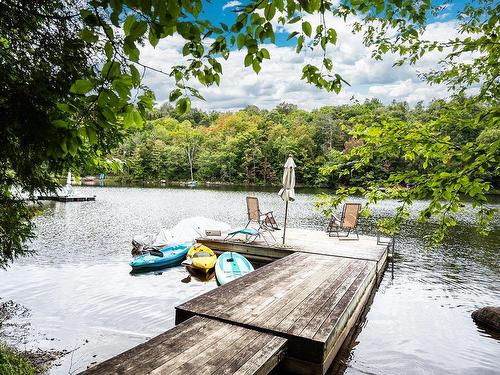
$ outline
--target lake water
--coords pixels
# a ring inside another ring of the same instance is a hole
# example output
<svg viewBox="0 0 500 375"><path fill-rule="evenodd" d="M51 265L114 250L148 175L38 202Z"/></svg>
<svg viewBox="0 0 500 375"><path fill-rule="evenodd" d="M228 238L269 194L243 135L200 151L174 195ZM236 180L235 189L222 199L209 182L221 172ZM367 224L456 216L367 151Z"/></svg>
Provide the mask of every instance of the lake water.
<svg viewBox="0 0 500 375"><path fill-rule="evenodd" d="M251 191L166 188L76 187L76 191L86 195L98 195L95 202L67 203L50 203L42 215L36 219L38 237L29 245L38 255L19 260L6 271L0 271L0 297L4 301L11 299L27 308L27 312L14 318L15 326L6 325L4 329L10 340L22 348L65 349L74 351L61 359L51 370L51 374L69 374L85 369L89 363L106 359L174 326L174 306L217 286L214 281L203 282L190 277L182 266L157 273L131 275L129 265L132 236L175 225L181 219L194 216L205 216L240 226L246 223L245 196L252 194L258 195L262 208L275 211L280 222L283 216L283 204L274 191ZM388 269L376 294L360 333L353 344L341 358L341 370L348 374L499 374L500 340L475 325L470 317L471 311L485 305L500 305L500 220L496 216L491 236L480 237L473 229L474 219L472 208L458 217L459 224L439 248L429 249L422 237L432 230L432 225L408 225L398 239L393 275ZM296 202L290 203L289 222L290 227L324 228L327 220L312 209L316 194L298 192ZM397 202L386 202L374 208L375 217L392 214ZM362 234L374 234L372 220L362 223Z"/></svg>

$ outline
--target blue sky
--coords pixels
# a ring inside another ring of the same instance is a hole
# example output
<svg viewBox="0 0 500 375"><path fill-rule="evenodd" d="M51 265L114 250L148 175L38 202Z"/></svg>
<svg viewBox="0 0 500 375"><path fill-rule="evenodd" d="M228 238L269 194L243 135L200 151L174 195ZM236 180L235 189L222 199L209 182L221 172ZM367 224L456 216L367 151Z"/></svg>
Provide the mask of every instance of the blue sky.
<svg viewBox="0 0 500 375"><path fill-rule="evenodd" d="M327 105L338 105L374 97L386 102L394 100L407 100L412 106L419 101L428 102L435 98L448 97L446 89L440 86L429 86L418 78L417 74L437 67L438 62L443 56L436 51L427 55L414 66L393 67L396 57L388 54L382 62L371 60L371 51L363 45L361 35L356 35L351 32L351 26L356 19L352 17L346 21L327 18L328 26L334 27L338 34L338 44L327 52L333 62L335 73L341 74L351 85L343 90L339 95L322 91L301 81L301 69L305 63L319 64L321 60L321 53L305 51L298 55L289 46L286 39L289 33L300 27L300 22L278 32L276 45L265 45L271 54L271 59L263 64L262 71L257 75L249 68L243 68L244 51L233 51L228 61L220 61L223 65L223 74L220 87L207 88L195 83L206 100L193 100L193 106L209 110L237 110L248 105L256 105L262 108L272 108L283 101L290 102L307 109L312 109ZM178 36L162 41L155 49L146 45L141 52L141 61L160 69L168 71L168 67L184 62L181 52L183 42ZM427 39L444 40L458 35L455 20L457 11L463 8L464 1L449 2L439 16L430 18L426 33ZM231 25L236 16L234 9L240 2L236 0L212 0L205 8L199 18L206 18ZM166 101L173 85L169 78L149 72L144 82L154 90L159 103ZM317 17L309 17L313 27Z"/></svg>

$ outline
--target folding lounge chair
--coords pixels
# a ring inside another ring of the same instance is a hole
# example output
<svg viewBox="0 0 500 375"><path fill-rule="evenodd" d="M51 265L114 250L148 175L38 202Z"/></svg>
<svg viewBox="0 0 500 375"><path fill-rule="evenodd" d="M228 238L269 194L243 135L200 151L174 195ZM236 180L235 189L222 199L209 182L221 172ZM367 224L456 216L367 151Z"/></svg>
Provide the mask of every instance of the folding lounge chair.
<svg viewBox="0 0 500 375"><path fill-rule="evenodd" d="M343 208L342 215L340 221L334 214L330 221L326 230L330 237L335 236L342 238L347 239L352 232L356 234L356 239L359 240L359 236L357 231L357 227L359 218L359 214L361 209L361 203L345 203ZM341 234L342 231L345 234Z"/></svg>
<svg viewBox="0 0 500 375"><path fill-rule="evenodd" d="M251 228L244 228L242 229L236 230L232 232L228 233L224 240L229 240L233 239L236 235L244 235L245 237L244 243L250 243L256 240L257 238L262 237L267 244L267 241L257 229Z"/></svg>
<svg viewBox="0 0 500 375"><path fill-rule="evenodd" d="M247 211L248 221L246 226L242 229L230 233L226 236L225 240L233 238L235 235L240 234L245 235L245 242L249 243L254 241L258 238L262 238L269 246L269 243L263 233L269 233L276 243L276 240L271 231L280 230L275 219L272 211L263 214L260 210L259 205L258 198L254 197L246 197L247 207ZM252 222L256 224L256 228L251 227Z"/></svg>
<svg viewBox="0 0 500 375"><path fill-rule="evenodd" d="M258 224L259 228L265 231L272 231L280 229L277 224L272 211L263 214L260 210L258 198L254 197L247 197L246 200L247 204L247 208L248 222L246 226L247 227L253 222Z"/></svg>

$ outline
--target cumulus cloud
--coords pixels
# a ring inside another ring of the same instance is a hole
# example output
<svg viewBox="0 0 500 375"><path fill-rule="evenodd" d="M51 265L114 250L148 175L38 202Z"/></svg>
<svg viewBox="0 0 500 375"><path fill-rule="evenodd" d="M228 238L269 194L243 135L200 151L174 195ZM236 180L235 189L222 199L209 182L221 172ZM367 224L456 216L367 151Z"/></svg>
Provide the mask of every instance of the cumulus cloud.
<svg viewBox="0 0 500 375"><path fill-rule="evenodd" d="M236 7L241 5L243 4L239 1L235 0L227 2L225 5L223 5L222 9L224 10L230 8Z"/></svg>
<svg viewBox="0 0 500 375"><path fill-rule="evenodd" d="M246 51L233 51L227 61L220 60L223 66L223 73L220 86L205 87L195 82L191 84L200 90L206 101L193 99L193 105L202 109L219 110L237 110L249 105L256 105L261 108L272 108L284 101L298 105L302 108L312 109L327 105L337 105L347 103L354 98L361 101L367 98L377 98L385 102L395 100L404 100L412 104L421 101L428 102L435 98L443 98L448 96L445 86L429 86L418 78L418 74L437 67L443 54L436 51L426 54L417 64L394 67L397 56L387 55L382 62L372 59L370 49L364 46L361 35L351 33L351 25L354 19L350 19L347 23L337 19L331 19L328 24L337 30L338 44L328 50L328 55L333 61L335 73L339 74L352 85L344 87L340 94L328 93L300 80L303 66L308 63L320 65L323 57L321 51L311 51L307 49L298 56L291 47L270 45L265 46L270 52L271 60L265 60L258 75L250 68L245 68L243 62ZM161 41L155 49L147 45L141 50L141 61L157 69L169 72L171 67L185 61L181 51L184 41L178 36ZM168 95L174 86L173 80L159 73L147 71L144 82L153 89L160 103L168 100ZM428 27L424 36L433 40L447 39L456 34L456 22L435 22ZM300 22L291 26L300 28ZM294 31L291 27L286 32Z"/></svg>

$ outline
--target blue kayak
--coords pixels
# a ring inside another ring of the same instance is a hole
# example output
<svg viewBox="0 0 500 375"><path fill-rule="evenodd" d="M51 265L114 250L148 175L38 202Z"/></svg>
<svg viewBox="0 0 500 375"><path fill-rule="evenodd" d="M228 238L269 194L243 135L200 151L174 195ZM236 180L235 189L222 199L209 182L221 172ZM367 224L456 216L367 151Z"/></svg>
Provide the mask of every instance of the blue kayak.
<svg viewBox="0 0 500 375"><path fill-rule="evenodd" d="M164 268L177 266L181 264L192 245L192 243L187 243L163 248L158 251L153 251L152 253L148 253L135 257L129 264L135 271L142 270L152 270Z"/></svg>
<svg viewBox="0 0 500 375"><path fill-rule="evenodd" d="M237 253L231 252L226 252L220 255L215 266L215 271L217 280L220 285L223 285L231 281L247 274L255 270L252 265L244 256Z"/></svg>

